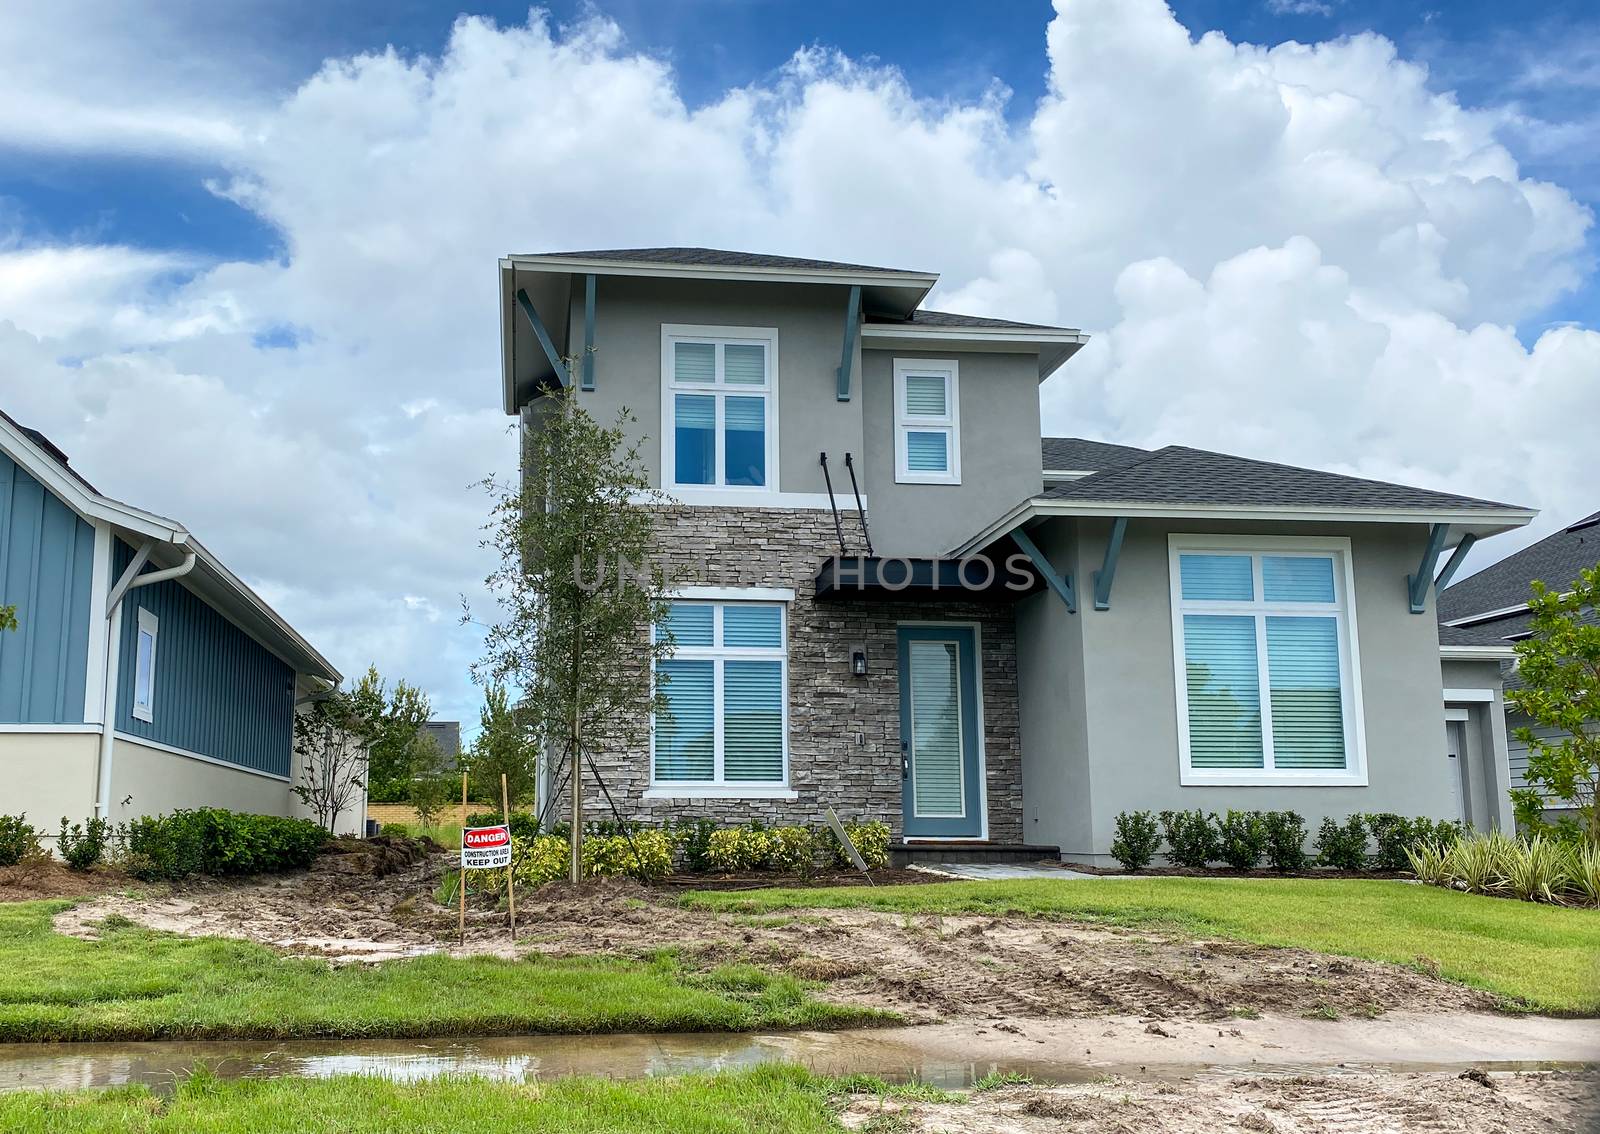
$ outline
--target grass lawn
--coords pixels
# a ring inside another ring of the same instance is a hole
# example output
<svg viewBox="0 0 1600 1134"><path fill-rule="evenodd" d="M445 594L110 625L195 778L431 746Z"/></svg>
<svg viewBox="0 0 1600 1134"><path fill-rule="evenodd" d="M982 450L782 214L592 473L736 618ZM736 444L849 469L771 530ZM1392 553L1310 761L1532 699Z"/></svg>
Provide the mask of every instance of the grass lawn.
<svg viewBox="0 0 1600 1134"><path fill-rule="evenodd" d="M0 1093L0 1128L12 1134L315 1134L390 1134L397 1131L449 1134L500 1134L525 1130L551 1134L606 1132L656 1134L743 1134L749 1130L783 1134L832 1134L842 1130L830 1109L827 1084L794 1067L772 1066L739 1073L628 1082L574 1077L526 1087L457 1078L405 1086L374 1078L246 1080L223 1082L202 1073L180 1084L171 1098L161 1099L143 1088L64 1093Z"/></svg>
<svg viewBox="0 0 1600 1134"><path fill-rule="evenodd" d="M668 954L649 961L594 958L506 960L428 956L410 960L335 968L317 959L289 959L251 943L215 938L190 938L147 931L124 921L108 927L98 942L55 934L49 919L68 902L0 903L0 1041L130 1040L168 1038L262 1038L656 1031L706 1031L836 1027L882 1020L882 1013L819 1003L791 976L773 976L747 966L725 966L707 973L685 973Z"/></svg>
<svg viewBox="0 0 1600 1134"><path fill-rule="evenodd" d="M1087 881L1049 879L868 888L843 888L691 893L682 900L696 905L752 913L797 908L867 908L908 913L1020 914L1141 925L1163 923L1185 931L1414 965L1423 957L1436 963L1442 976L1488 990L1541 1012L1600 1016L1600 911L1564 908L1465 894L1402 882L1328 879L1197 879L1168 877Z"/></svg>

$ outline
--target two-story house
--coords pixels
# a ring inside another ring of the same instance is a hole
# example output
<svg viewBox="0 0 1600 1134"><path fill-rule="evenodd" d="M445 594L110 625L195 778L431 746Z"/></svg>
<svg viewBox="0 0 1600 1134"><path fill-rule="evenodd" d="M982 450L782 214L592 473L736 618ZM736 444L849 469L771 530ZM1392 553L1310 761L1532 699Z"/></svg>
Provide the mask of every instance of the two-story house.
<svg viewBox="0 0 1600 1134"><path fill-rule="evenodd" d="M630 409L654 484L675 501L660 517L663 545L684 579L671 613L676 653L664 664L669 710L653 723L650 751L609 752L598 762L613 797L630 817L820 822L825 812L887 820L905 849L1034 854L1046 847L1076 861L1107 862L1115 815L1133 809L1295 808L1311 822L1356 811L1457 815L1445 746L1446 704L1477 722L1472 781L1488 787L1473 822L1504 826L1506 773L1496 660L1442 652L1432 609L1435 576L1447 577L1470 542L1529 522L1526 508L1174 446L1151 451L1072 438L1041 438L1039 386L1087 341L1077 330L923 310L934 273L702 249L664 248L508 256L499 262L504 408L535 429L540 391L567 382L600 420Z"/></svg>

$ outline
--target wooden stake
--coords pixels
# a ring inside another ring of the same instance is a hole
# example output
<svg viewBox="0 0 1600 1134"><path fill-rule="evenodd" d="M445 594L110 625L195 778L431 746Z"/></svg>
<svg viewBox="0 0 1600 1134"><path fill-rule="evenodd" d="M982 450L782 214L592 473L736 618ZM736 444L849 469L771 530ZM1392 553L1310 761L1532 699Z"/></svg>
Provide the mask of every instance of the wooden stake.
<svg viewBox="0 0 1600 1134"><path fill-rule="evenodd" d="M465 942L466 885L466 869L463 861L460 873L459 918L460 942L464 948ZM465 827L468 787L468 777L465 770L462 774L462 802L463 832ZM463 833L463 847L465 846Z"/></svg>
<svg viewBox="0 0 1600 1134"><path fill-rule="evenodd" d="M510 932L511 940L514 944L516 935L514 891L514 847L507 867L508 905ZM502 796L504 820L509 835L511 827L511 815L509 809L508 782L506 773L502 773Z"/></svg>

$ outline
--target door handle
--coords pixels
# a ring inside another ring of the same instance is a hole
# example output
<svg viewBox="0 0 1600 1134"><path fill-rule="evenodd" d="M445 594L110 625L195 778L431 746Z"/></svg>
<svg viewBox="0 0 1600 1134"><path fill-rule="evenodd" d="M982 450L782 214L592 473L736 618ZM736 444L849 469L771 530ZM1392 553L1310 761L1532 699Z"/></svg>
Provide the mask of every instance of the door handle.
<svg viewBox="0 0 1600 1134"><path fill-rule="evenodd" d="M903 779L908 779L910 775L909 746L907 741L901 741L902 767L902 775Z"/></svg>

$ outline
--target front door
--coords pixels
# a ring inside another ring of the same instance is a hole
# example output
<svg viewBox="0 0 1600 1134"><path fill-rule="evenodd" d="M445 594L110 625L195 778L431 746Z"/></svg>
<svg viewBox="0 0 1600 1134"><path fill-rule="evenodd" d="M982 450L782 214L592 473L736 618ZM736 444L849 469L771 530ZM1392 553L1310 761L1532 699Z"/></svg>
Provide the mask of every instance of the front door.
<svg viewBox="0 0 1600 1134"><path fill-rule="evenodd" d="M1450 767L1448 774L1452 797L1452 812L1454 817L1465 823L1469 818L1465 805L1464 780L1462 767L1465 750L1465 722L1458 720L1446 720L1447 759Z"/></svg>
<svg viewBox="0 0 1600 1134"><path fill-rule="evenodd" d="M980 838L983 834L981 767L978 733L978 695L974 630L969 626L900 626L898 633L901 721L903 831L908 838Z"/></svg>

